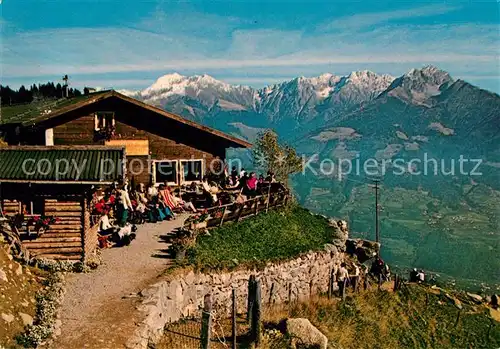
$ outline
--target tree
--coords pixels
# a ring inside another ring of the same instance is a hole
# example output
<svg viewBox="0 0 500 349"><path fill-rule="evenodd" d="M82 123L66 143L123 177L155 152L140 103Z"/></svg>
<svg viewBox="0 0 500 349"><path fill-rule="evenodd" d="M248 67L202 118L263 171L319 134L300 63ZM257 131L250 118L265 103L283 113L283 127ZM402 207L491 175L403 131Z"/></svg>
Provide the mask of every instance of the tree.
<svg viewBox="0 0 500 349"><path fill-rule="evenodd" d="M294 148L287 145L283 145L279 143L277 134L271 130L267 130L261 133L260 133L255 143L253 151L254 163L256 168L273 172L278 180L288 185L288 176L303 170L303 161L297 154Z"/></svg>

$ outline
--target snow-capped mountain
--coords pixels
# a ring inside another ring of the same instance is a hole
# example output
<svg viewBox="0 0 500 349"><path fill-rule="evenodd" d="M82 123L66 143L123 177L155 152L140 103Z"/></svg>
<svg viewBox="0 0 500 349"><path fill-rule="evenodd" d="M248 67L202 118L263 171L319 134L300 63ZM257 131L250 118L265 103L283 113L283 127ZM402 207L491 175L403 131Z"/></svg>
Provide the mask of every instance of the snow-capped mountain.
<svg viewBox="0 0 500 349"><path fill-rule="evenodd" d="M440 102L439 96L445 91L450 91L455 82L449 74L433 66L426 66L420 69L413 69L397 78L387 75L382 75L366 70L353 72L344 76L328 73L313 77L300 77L258 89L247 86L229 84L207 75L184 76L177 73L162 76L146 89L133 93L126 90L126 94L204 124L240 135L244 128L233 127L240 124L257 129L272 127L285 138L294 138L301 134L320 128L327 123L348 118L359 109L369 108L376 102L398 101L406 105L420 106L429 108Z"/></svg>
<svg viewBox="0 0 500 349"><path fill-rule="evenodd" d="M339 76L329 73L314 77L299 77L291 80L257 89L248 86L232 85L216 79L208 75L197 75L189 77L176 73L165 75L159 78L149 87L132 95L148 103L167 109L198 121L208 121L205 119L224 112L246 112L258 114L257 119L264 119L268 122L273 123L290 122L294 125L313 119L320 113L329 108L345 109L357 104L372 100L389 87L395 78L388 75L381 75L368 71L353 72L346 76Z"/></svg>
<svg viewBox="0 0 500 349"><path fill-rule="evenodd" d="M209 109L218 104L230 110L234 109L236 110L245 109L252 104L256 97L255 90L247 86L231 85L216 79L206 74L199 76L198 75L187 77L176 73L165 75L159 78L149 87L144 90L139 92L138 96L146 102L157 105L163 105L173 100L179 100L179 97L196 100L204 106Z"/></svg>

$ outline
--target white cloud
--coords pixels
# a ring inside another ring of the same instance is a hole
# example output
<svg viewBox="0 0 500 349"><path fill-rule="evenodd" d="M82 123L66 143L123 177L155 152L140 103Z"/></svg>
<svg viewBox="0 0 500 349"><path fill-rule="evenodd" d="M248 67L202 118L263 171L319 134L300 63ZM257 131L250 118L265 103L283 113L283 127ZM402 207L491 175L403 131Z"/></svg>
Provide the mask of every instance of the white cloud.
<svg viewBox="0 0 500 349"><path fill-rule="evenodd" d="M421 7L408 9L371 13L364 13L343 17L335 20L319 28L323 30L343 30L347 29L349 30L365 28L371 26L396 20L420 17L426 17L444 14L456 10L457 8L442 4L438 4L434 5L429 5Z"/></svg>
<svg viewBox="0 0 500 349"><path fill-rule="evenodd" d="M4 37L1 45L3 80L7 82L24 77L25 79L69 74L88 81L87 75L118 73L122 81L130 80L130 85L138 81L130 78L129 73L159 71L158 75L171 71L193 71L212 74L231 68L232 75L242 78L230 78L232 83L260 82L260 76L278 76L317 75L328 70L335 73L344 73L348 70L371 69L378 72L397 75L410 68L432 63L448 70L455 76L498 75L499 68L500 44L497 25L460 24L450 25L393 25L385 24L369 31L348 31L320 32L308 30L279 30L271 28L254 30L241 29L242 23L233 18L226 19L209 15L199 14L187 21L182 16L166 14L160 11L152 19L142 21L133 27L81 28L58 29L19 33L9 37ZM360 14L361 18L349 17L362 26L371 25L409 16L407 10L374 14ZM428 16L453 10L445 6L426 6L412 12L414 16ZM347 23L345 18L332 23Z"/></svg>

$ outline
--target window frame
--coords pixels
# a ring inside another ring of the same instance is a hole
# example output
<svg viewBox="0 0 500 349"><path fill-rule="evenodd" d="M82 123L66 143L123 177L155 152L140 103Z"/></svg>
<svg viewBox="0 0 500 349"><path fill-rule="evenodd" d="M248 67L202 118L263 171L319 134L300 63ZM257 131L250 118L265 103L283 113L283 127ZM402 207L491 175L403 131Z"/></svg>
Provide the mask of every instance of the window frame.
<svg viewBox="0 0 500 349"><path fill-rule="evenodd" d="M179 160L175 159L176 160L167 159L164 159L160 160L153 160L152 165L153 184L157 187L161 184L164 184L164 181L160 182L158 182L156 177L157 171L157 163L167 162L174 163L175 163L175 171L176 171L175 175L176 181L174 182L168 181L167 184L177 186L179 182Z"/></svg>
<svg viewBox="0 0 500 349"><path fill-rule="evenodd" d="M205 174L205 159L179 159L179 167L180 183L189 185L193 183L198 183L202 181ZM192 181L185 180L183 162L193 162L196 161L200 161L201 163L201 172L200 179L198 180L190 180Z"/></svg>
<svg viewBox="0 0 500 349"><path fill-rule="evenodd" d="M94 130L97 131L105 130L106 128L115 126L115 112L111 111L100 111L94 113ZM108 126L106 121L108 116L111 116L111 124L112 125ZM102 120L102 124L101 126L101 122Z"/></svg>

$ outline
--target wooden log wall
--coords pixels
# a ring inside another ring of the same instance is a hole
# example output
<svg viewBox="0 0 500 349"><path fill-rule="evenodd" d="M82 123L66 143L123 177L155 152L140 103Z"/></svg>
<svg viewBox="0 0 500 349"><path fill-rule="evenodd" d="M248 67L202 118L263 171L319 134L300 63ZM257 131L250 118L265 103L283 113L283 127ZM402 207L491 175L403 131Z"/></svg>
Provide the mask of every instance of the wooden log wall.
<svg viewBox="0 0 500 349"><path fill-rule="evenodd" d="M4 200L1 204L2 209L4 213L4 214L8 216L17 214L21 212L22 212L22 207L20 202L16 200Z"/></svg>
<svg viewBox="0 0 500 349"><path fill-rule="evenodd" d="M45 215L58 218L58 222L53 223L45 233L35 240L23 242L34 256L42 258L64 260L81 260L83 253L82 239L83 231L83 213L82 202L78 201L62 201L54 199L45 199Z"/></svg>
<svg viewBox="0 0 500 349"><path fill-rule="evenodd" d="M75 199L71 201L65 201L54 199L45 199L44 206L44 215L58 218L58 221L51 224L48 230L38 238L31 240L23 240L22 243L29 251L31 255L40 258L60 260L82 260L83 256L83 227L84 223L83 208L82 202ZM21 202L14 200L4 200L2 206L6 215L13 215L21 212ZM26 231L20 231L21 234L26 234Z"/></svg>

